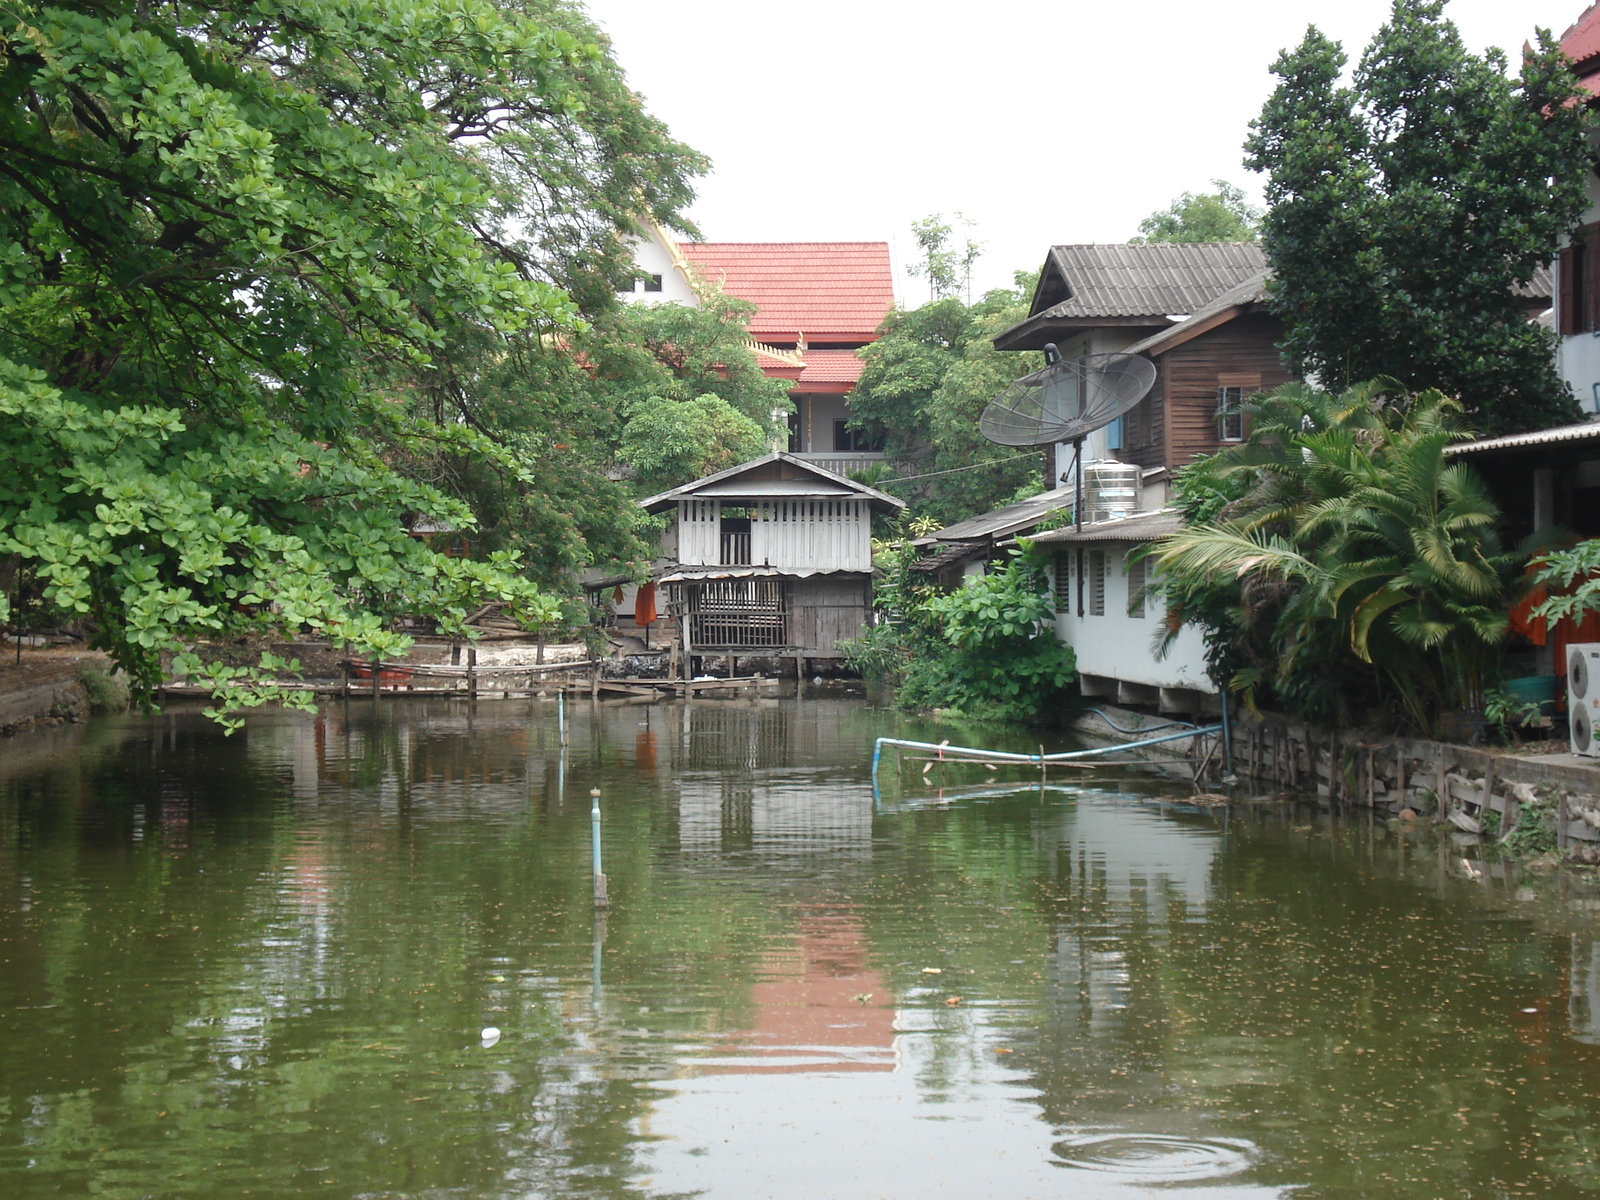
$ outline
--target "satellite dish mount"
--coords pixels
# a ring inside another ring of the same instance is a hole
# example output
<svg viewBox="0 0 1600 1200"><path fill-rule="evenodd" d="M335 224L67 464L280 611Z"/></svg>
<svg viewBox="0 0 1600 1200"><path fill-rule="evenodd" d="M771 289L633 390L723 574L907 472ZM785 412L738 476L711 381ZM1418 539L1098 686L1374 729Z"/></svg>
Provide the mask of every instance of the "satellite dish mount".
<svg viewBox="0 0 1600 1200"><path fill-rule="evenodd" d="M1082 528L1082 445L1087 435L1111 423L1138 404L1149 392L1156 379L1156 365L1142 356L1121 353L1088 355L1065 361L1054 343L1044 345L1045 367L1018 379L988 405L979 421L980 431L989 441L1008 446L1041 446L1070 441L1074 448L1074 526Z"/></svg>

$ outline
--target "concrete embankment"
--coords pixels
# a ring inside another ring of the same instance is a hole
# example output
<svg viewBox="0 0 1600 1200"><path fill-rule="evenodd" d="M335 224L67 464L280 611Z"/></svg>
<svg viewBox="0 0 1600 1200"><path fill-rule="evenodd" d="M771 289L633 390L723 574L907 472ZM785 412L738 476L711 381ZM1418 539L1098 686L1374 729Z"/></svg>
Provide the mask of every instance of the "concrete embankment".
<svg viewBox="0 0 1600 1200"><path fill-rule="evenodd" d="M89 697L80 673L84 663L103 663L103 656L84 650L24 649L19 659L12 647L6 646L0 656L0 734L9 734L21 729L79 720L89 712Z"/></svg>

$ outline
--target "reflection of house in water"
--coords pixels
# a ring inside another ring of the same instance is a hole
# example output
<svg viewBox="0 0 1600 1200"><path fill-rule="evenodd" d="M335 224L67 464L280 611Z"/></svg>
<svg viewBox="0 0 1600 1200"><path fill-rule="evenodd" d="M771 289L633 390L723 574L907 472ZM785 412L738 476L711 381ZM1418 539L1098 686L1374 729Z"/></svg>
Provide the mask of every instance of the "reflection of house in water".
<svg viewBox="0 0 1600 1200"><path fill-rule="evenodd" d="M870 755L870 735L862 731L859 714L848 705L781 706L768 701L759 705L698 703L680 707L675 779L680 849L692 852L750 851L785 856L844 852L853 860L870 854L873 815L870 794L861 787L860 772L840 773L841 749L859 742L861 763Z"/></svg>
<svg viewBox="0 0 1600 1200"><path fill-rule="evenodd" d="M892 998L881 976L867 964L862 926L854 914L836 911L809 911L800 916L797 940L791 948L771 953L763 965L761 980L752 986L749 998L757 1013L753 1028L728 1035L738 1046L738 1059L718 1058L705 1073L785 1073L815 1071L889 1071L895 1067L895 1012Z"/></svg>
<svg viewBox="0 0 1600 1200"><path fill-rule="evenodd" d="M1205 912L1221 837L1177 822L1156 811L1132 808L1127 797L1100 796L1086 789L1056 829L1056 893L1078 910L1057 926L1047 985L1051 1020L1048 1027L1066 1078L1055 1085L1069 1092L1109 1069L1154 1068L1160 1066L1161 1036L1167 1006L1153 957L1173 926Z"/></svg>

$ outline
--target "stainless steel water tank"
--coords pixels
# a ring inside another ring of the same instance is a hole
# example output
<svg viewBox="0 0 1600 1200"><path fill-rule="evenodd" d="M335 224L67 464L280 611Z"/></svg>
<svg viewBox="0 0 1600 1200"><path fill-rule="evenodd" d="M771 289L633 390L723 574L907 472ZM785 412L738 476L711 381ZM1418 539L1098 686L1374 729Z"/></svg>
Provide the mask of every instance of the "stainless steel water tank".
<svg viewBox="0 0 1600 1200"><path fill-rule="evenodd" d="M1138 511L1142 471L1138 466L1112 461L1093 461L1084 466L1084 497L1086 521L1092 523L1128 517Z"/></svg>

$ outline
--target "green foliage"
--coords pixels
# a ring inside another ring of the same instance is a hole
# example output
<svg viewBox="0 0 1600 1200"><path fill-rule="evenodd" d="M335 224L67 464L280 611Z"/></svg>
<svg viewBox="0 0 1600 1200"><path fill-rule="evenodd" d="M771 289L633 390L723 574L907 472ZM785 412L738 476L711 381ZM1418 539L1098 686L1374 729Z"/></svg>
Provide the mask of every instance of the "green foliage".
<svg viewBox="0 0 1600 1200"><path fill-rule="evenodd" d="M1484 695L1483 711L1486 719L1495 726L1502 745L1510 745L1519 740L1515 732L1516 728L1537 720L1541 714L1541 703L1524 700L1501 688L1488 688Z"/></svg>
<svg viewBox="0 0 1600 1200"><path fill-rule="evenodd" d="M657 397L638 406L627 425L618 457L637 468L639 485L653 492L720 471L761 455L767 446L763 428L720 398L708 395L684 402Z"/></svg>
<svg viewBox="0 0 1600 1200"><path fill-rule="evenodd" d="M1505 599L1520 557L1502 550L1496 533L1499 512L1471 467L1445 459L1444 448L1468 435L1458 426L1458 405L1435 391L1396 398L1370 382L1335 396L1295 383L1249 401L1252 425L1246 442L1213 455L1180 477L1179 493L1190 525L1153 549L1169 605L1167 637L1188 621L1205 629L1214 672L1254 704L1267 699L1297 716L1346 724L1381 712L1424 731L1445 710L1476 706L1496 668L1507 626Z"/></svg>
<svg viewBox="0 0 1600 1200"><path fill-rule="evenodd" d="M1223 180L1212 180L1215 192L1205 193L1184 192L1165 209L1153 213L1139 223L1140 236L1130 239L1131 243L1243 242L1256 240L1263 212L1247 202L1243 190Z"/></svg>
<svg viewBox="0 0 1600 1200"><path fill-rule="evenodd" d="M986 405L1018 376L1041 365L1037 355L995 351L991 338L1025 317L1032 290L1032 279L1019 273L1016 288L993 290L971 306L953 298L940 299L914 310L894 312L885 320L878 340L860 352L866 366L851 398L852 426L882 440L890 459L915 462L909 474L933 478L911 480L897 487L892 476L873 485L914 502L919 515L931 516L943 526L1041 491L1042 457L989 443L978 431L978 419Z"/></svg>
<svg viewBox="0 0 1600 1200"><path fill-rule="evenodd" d="M1550 260L1560 236L1573 228L1585 207L1589 114L1581 90L1548 31L1541 31L1513 78L1500 51L1469 54L1439 0L1395 0L1393 11L1360 60L1352 87L1340 86L1344 50L1315 29L1273 65L1281 82L1252 126L1245 165L1269 173L1262 241L1275 273L1273 308L1290 327L1285 349L1296 372L1342 387L1361 379L1390 376L1412 390L1431 385L1459 398L1482 429L1495 433L1542 427L1580 418L1573 396L1554 370L1552 333L1527 320L1512 291Z"/></svg>
<svg viewBox="0 0 1600 1200"><path fill-rule="evenodd" d="M1536 802L1519 804L1517 824L1504 836L1503 844L1510 853L1520 858L1531 858L1553 853L1558 846L1554 826L1556 801L1541 791Z"/></svg>
<svg viewBox="0 0 1600 1200"><path fill-rule="evenodd" d="M1548 588L1551 594L1534 609L1534 615L1553 622L1563 619L1580 620L1589 614L1600 610L1600 539L1590 539L1566 550L1544 554L1535 576L1535 582Z"/></svg>
<svg viewBox="0 0 1600 1200"><path fill-rule="evenodd" d="M952 244L955 229L939 214L934 214L912 223L911 229L921 255L920 261L908 264L907 272L914 277L926 277L930 287L929 302L945 298L970 297L971 270L982 251L982 245L966 237L963 245L958 248ZM958 213L954 217L962 224L964 232L970 234L973 224Z"/></svg>
<svg viewBox="0 0 1600 1200"><path fill-rule="evenodd" d="M470 531L474 514L444 489L438 461L479 459L524 485L531 467L458 407L432 414L402 401L461 344L582 328L560 282L599 278L606 293L629 271L620 237L641 208L669 222L689 197L688 177L704 165L643 113L586 16L559 0L400 0L381 6L209 8L186 3L59 8L25 0L0 25L0 557L16 555L57 617L84 622L142 700L160 677L163 655L214 690L220 714L282 695L261 683L278 664L222 668L198 665L183 648L197 636L308 628L366 655L403 649L388 620L399 612L435 615L449 629L486 598L507 600L530 623L549 619L556 605L527 579L515 551L473 562L440 558L404 532L413 515Z"/></svg>
<svg viewBox="0 0 1600 1200"><path fill-rule="evenodd" d="M945 594L907 570L917 555L908 545L892 549L879 563L885 571L876 600L891 619L845 647L846 661L869 678L897 683L899 704L911 710L945 709L975 720L1037 721L1066 700L1076 675L1074 653L1053 633L1053 613L1043 560L1030 552L1014 554L1006 566Z"/></svg>
<svg viewBox="0 0 1600 1200"><path fill-rule="evenodd" d="M84 688L90 711L97 714L122 712L128 708L131 698L125 679L98 661L87 660L79 665L78 678Z"/></svg>

